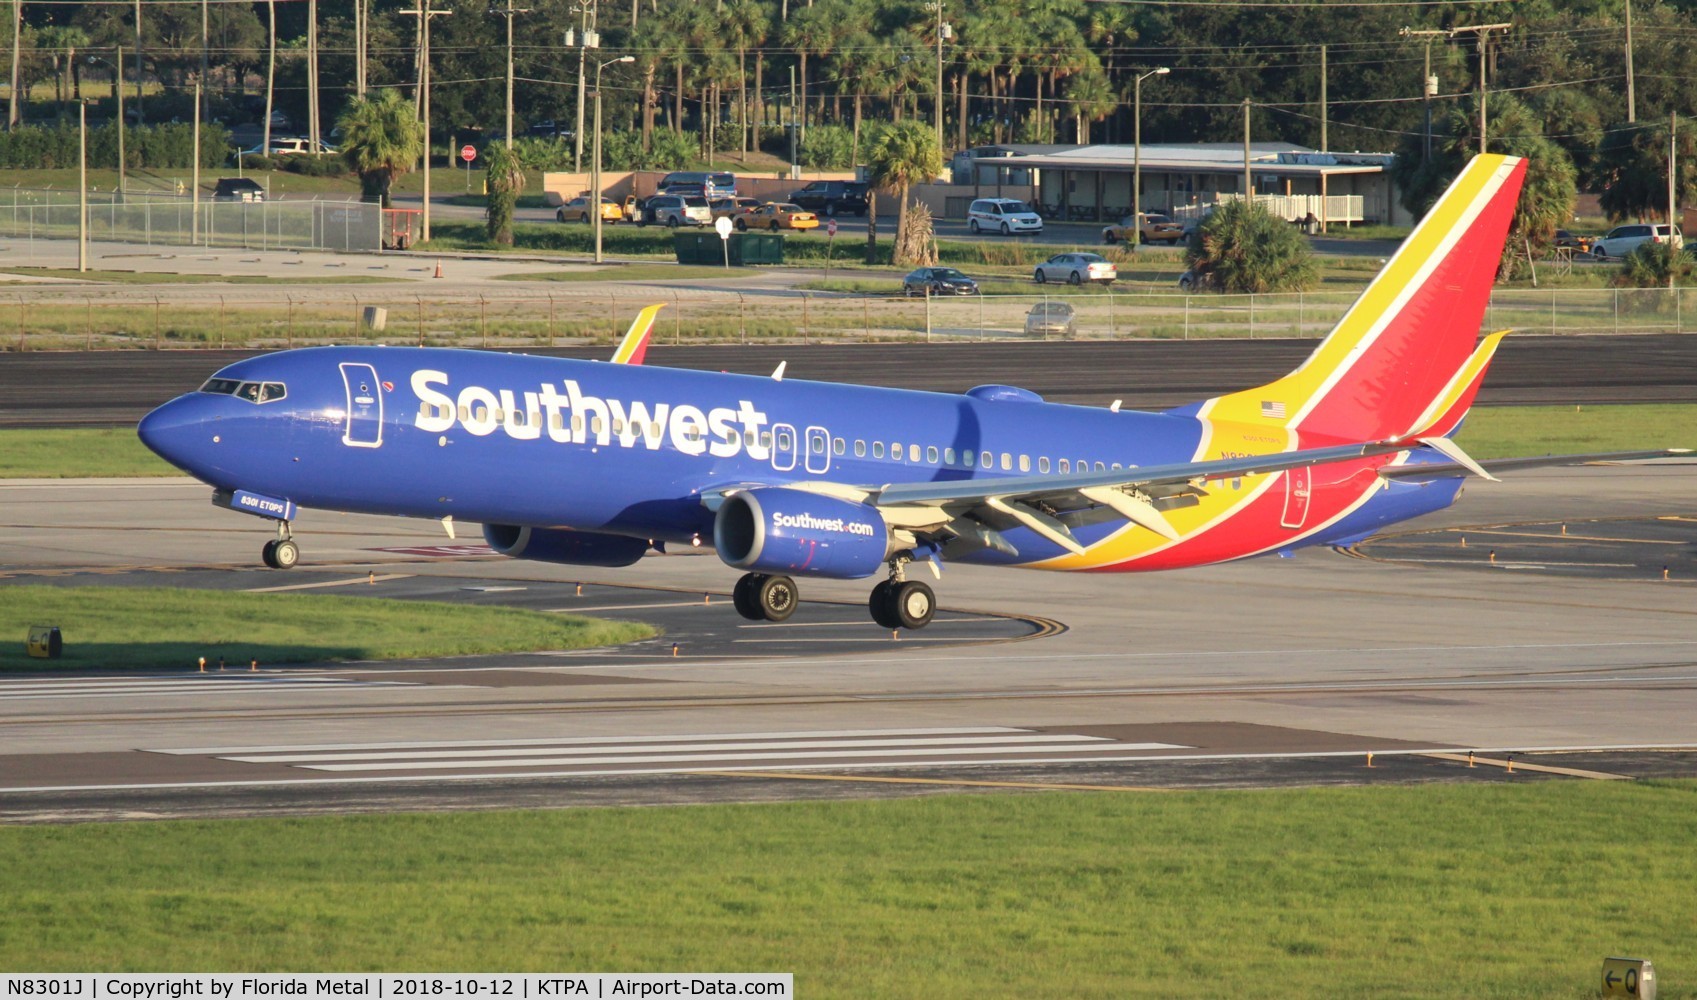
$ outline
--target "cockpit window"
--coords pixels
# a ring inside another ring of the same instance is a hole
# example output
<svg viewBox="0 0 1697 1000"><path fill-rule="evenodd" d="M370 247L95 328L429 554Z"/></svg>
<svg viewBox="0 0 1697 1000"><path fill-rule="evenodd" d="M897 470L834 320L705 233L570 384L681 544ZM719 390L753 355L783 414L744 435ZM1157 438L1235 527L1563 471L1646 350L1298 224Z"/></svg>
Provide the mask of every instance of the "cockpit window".
<svg viewBox="0 0 1697 1000"><path fill-rule="evenodd" d="M286 398L286 384L278 382L246 382L234 379L214 378L208 380L199 391L212 394L231 395L256 403L264 403Z"/></svg>

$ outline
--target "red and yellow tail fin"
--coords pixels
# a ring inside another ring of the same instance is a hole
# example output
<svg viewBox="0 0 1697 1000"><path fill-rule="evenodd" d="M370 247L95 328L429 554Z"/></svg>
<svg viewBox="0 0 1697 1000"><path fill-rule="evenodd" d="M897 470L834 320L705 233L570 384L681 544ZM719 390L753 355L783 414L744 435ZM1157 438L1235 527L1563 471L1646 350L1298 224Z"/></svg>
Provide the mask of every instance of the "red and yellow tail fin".
<svg viewBox="0 0 1697 1000"><path fill-rule="evenodd" d="M1469 163L1327 337L1296 371L1266 386L1208 400L1196 415L1217 422L1272 425L1299 432L1304 438L1362 441L1445 434L1454 429L1470 404L1501 334L1475 349L1491 289L1526 169L1523 158L1480 154Z"/></svg>
<svg viewBox="0 0 1697 1000"><path fill-rule="evenodd" d="M642 365L644 360L646 351L656 317L663 304L654 304L641 310L622 339L611 360L615 364Z"/></svg>

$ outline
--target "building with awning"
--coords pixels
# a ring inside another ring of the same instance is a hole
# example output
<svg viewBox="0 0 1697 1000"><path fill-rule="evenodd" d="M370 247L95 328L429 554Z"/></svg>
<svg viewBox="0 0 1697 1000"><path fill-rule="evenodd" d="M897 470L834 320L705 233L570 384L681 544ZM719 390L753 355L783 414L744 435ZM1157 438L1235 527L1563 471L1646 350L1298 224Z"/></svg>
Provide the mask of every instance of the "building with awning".
<svg viewBox="0 0 1697 1000"><path fill-rule="evenodd" d="M972 184L980 198L996 195L999 187L1029 185L1039 213L1063 221L1115 221L1133 211L1132 185L1139 155L1133 144L1071 146L991 146L966 151L954 159L955 182ZM1391 153L1323 152L1291 144L1262 142L1249 144L1247 166L1255 197L1277 215L1299 223L1311 216L1321 225L1363 223L1412 224L1413 220L1398 202L1389 176ZM1145 144L1141 147L1141 209L1183 219L1203 215L1214 205L1243 197L1246 160L1244 145L1229 143Z"/></svg>

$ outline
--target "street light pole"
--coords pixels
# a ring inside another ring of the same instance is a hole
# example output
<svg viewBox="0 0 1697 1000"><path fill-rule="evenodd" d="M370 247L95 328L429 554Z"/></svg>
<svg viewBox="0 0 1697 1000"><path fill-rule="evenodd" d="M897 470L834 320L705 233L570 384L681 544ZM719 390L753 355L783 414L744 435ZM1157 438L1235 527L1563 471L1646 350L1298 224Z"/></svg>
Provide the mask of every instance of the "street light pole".
<svg viewBox="0 0 1697 1000"><path fill-rule="evenodd" d="M1132 208L1133 224L1137 232L1133 237L1133 245L1134 252L1140 241L1142 220L1141 192L1141 84L1147 77L1170 74L1170 67L1161 66L1136 77L1134 83L1134 175L1132 195Z"/></svg>
<svg viewBox="0 0 1697 1000"><path fill-rule="evenodd" d="M79 116L79 209L78 232L78 272L86 272L88 268L88 211L86 103L78 100Z"/></svg>
<svg viewBox="0 0 1697 1000"><path fill-rule="evenodd" d="M603 263L602 233L603 229L601 167L601 129L602 115L601 74L605 66L617 63L630 63L636 61L634 56L626 55L597 64L594 97L594 122L593 179L591 197L594 225L594 263Z"/></svg>

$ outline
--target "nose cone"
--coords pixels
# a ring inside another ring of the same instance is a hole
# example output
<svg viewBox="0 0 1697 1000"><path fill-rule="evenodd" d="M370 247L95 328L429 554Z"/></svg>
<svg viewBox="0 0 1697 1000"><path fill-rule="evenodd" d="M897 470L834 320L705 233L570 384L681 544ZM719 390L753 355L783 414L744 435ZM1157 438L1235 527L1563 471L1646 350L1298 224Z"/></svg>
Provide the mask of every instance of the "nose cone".
<svg viewBox="0 0 1697 1000"><path fill-rule="evenodd" d="M165 403L147 414L138 425L137 435L147 447L171 464L192 474L199 476L197 456L209 447L214 432L207 425L212 416L193 393Z"/></svg>

